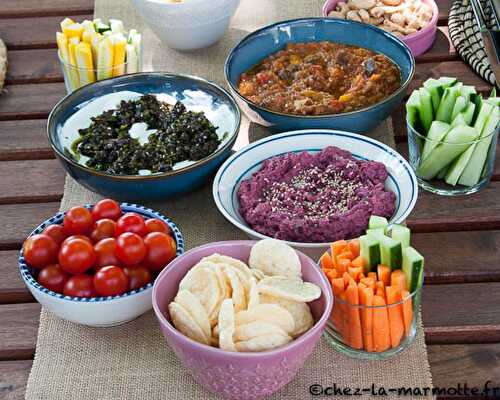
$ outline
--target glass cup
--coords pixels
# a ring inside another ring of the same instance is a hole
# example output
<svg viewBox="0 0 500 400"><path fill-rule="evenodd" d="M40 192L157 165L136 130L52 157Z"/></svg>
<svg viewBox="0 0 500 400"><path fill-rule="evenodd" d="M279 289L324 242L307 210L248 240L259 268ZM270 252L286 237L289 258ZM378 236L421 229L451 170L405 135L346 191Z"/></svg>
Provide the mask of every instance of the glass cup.
<svg viewBox="0 0 500 400"><path fill-rule="evenodd" d="M72 64L70 64L61 58L60 52L58 51L59 60L63 74L66 89L68 94L83 86L97 81L123 75L127 73L128 65L125 63L109 68L81 68ZM135 72L140 72L140 67Z"/></svg>
<svg viewBox="0 0 500 400"><path fill-rule="evenodd" d="M327 342L335 349L352 358L375 360L384 360L401 352L409 346L416 338L417 323L420 307L422 284L421 282L418 288L400 301L384 306L368 306L356 304L352 304L346 300L343 292L340 297L334 292L334 302L331 316L324 333Z"/></svg>
<svg viewBox="0 0 500 400"><path fill-rule="evenodd" d="M472 194L487 186L493 173L500 124L489 134L470 142L458 143L452 143L445 141L437 141L430 139L416 131L407 120L408 143L409 149L409 162L415 172L420 187L430 192L442 195L452 196ZM435 152L438 148L445 151ZM429 161L428 157L435 157Z"/></svg>

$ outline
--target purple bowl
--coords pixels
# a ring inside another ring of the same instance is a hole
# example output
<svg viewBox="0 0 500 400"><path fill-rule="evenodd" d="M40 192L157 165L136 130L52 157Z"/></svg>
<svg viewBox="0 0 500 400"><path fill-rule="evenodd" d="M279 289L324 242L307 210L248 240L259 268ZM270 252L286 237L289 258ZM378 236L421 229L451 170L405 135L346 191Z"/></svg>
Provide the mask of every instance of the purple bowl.
<svg viewBox="0 0 500 400"><path fill-rule="evenodd" d="M411 50L414 57L416 57L426 52L432 45L435 39L437 28L438 15L439 13L436 3L432 0L421 0L425 3L430 6L433 12L433 16L429 24L419 31L403 37L401 39ZM327 0L324 4L322 12L324 17L327 17L329 13L335 9L335 7L340 0Z"/></svg>
<svg viewBox="0 0 500 400"><path fill-rule="evenodd" d="M330 285L314 261L302 253L297 252L302 265L303 279L319 286L323 296L309 304L316 323L310 330L288 344L275 350L257 353L239 353L225 351L196 342L177 331L170 321L168 305L174 298L178 290L179 283L189 269L197 263L202 257L217 253L233 257L248 263L250 249L257 241L227 241L207 244L188 251L176 259L157 277L153 289L153 307L168 344L190 372L196 381L213 393L229 399L257 399L275 392L292 380L309 356L320 339L331 311L333 298Z"/></svg>

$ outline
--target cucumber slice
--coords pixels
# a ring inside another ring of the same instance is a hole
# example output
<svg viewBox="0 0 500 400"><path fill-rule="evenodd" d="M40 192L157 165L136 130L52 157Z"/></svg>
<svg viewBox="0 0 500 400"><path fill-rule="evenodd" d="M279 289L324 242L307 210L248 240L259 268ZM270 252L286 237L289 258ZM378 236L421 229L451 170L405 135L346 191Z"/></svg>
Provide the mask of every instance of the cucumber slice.
<svg viewBox="0 0 500 400"><path fill-rule="evenodd" d="M388 220L384 217L372 215L369 220L368 228L370 229L377 228L384 228L384 233L386 233L387 232Z"/></svg>
<svg viewBox="0 0 500 400"><path fill-rule="evenodd" d="M460 94L460 86L456 85L458 86L453 86L445 89L443 96L439 105L439 107L436 113L436 120L444 122L449 123L451 122L453 109L457 99Z"/></svg>
<svg viewBox="0 0 500 400"><path fill-rule="evenodd" d="M420 103L419 115L425 133L427 134L434 118L433 111L431 96L430 92L424 87L419 89Z"/></svg>
<svg viewBox="0 0 500 400"><path fill-rule="evenodd" d="M483 140L477 143L470 159L459 180L459 184L467 186L474 186L479 182L490 148L491 141L493 140L494 135L491 135L489 139ZM488 120L481 133L481 137L486 136L491 133L495 129L497 129L500 122L500 110L498 107L494 107Z"/></svg>
<svg viewBox="0 0 500 400"><path fill-rule="evenodd" d="M451 120L452 121L466 108L470 101L463 96L459 96L456 100L452 113Z"/></svg>
<svg viewBox="0 0 500 400"><path fill-rule="evenodd" d="M384 236L385 236L386 230L385 228L374 228L370 229L367 229L366 232L367 235L375 238L379 239Z"/></svg>
<svg viewBox="0 0 500 400"><path fill-rule="evenodd" d="M445 137L446 143L441 143L433 149L427 157L421 163L417 171L417 175L421 178L427 180L434 178L442 169L453 161L457 157L465 151L471 145L467 143L477 139L478 133L474 128L466 126L458 126L451 129L449 133Z"/></svg>
<svg viewBox="0 0 500 400"><path fill-rule="evenodd" d="M411 233L410 229L405 226L395 224L392 227L391 233L391 237L401 243L403 249L409 246L410 246L410 239Z"/></svg>
<svg viewBox="0 0 500 400"><path fill-rule="evenodd" d="M389 237L385 236L380 239L380 246L381 260L381 264L389 266L393 270L401 268L402 264L402 245L399 241Z"/></svg>
<svg viewBox="0 0 500 400"><path fill-rule="evenodd" d="M433 150L446 135L451 129L450 125L440 121L433 121L426 140L424 146L421 157L422 161L426 159Z"/></svg>
<svg viewBox="0 0 500 400"><path fill-rule="evenodd" d="M423 279L424 261L424 257L417 251L412 247L408 247L402 250L403 258L402 269L405 274L409 292L412 293L419 287L421 286Z"/></svg>
<svg viewBox="0 0 500 400"><path fill-rule="evenodd" d="M376 238L368 235L364 235L359 238L360 244L360 254L363 259L366 260L366 272L369 272L375 269L380 262L380 249L379 240Z"/></svg>
<svg viewBox="0 0 500 400"><path fill-rule="evenodd" d="M423 132L423 128L420 117L420 95L418 90L414 90L410 96L406 104L407 119L410 124L416 131L421 133Z"/></svg>

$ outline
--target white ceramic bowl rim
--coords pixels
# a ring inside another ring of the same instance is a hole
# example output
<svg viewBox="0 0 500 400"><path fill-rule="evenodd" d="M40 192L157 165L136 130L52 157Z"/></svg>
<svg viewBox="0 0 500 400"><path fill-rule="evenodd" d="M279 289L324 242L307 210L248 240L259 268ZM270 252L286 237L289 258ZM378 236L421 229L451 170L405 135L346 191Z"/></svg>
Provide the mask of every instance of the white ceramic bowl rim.
<svg viewBox="0 0 500 400"><path fill-rule="evenodd" d="M223 205L220 199L219 189L219 185L226 169L232 162L243 154L268 142L286 137L295 136L326 133L332 135L338 135L355 139L367 142L381 149L397 160L408 173L411 178L412 189L414 194L410 202L405 210L398 219L392 222L392 224L403 222L411 212L416 203L418 195L418 188L417 179L413 170L407 161L398 153L390 147L374 139L359 134L338 130L316 129L306 129L281 133L261 139L243 148L239 151L228 158L219 169L214 179L212 190L213 197L218 208L225 218L240 229L251 236L258 237L263 239L270 238L254 230L232 217ZM294 247L309 248L328 247L331 243L308 243L285 241L288 244ZM399 202L395 208L399 209ZM389 174L388 178L394 179ZM261 164L262 160L255 164ZM398 200L401 196L398 193ZM233 192L237 188L232 188ZM290 151L282 153L285 154Z"/></svg>
<svg viewBox="0 0 500 400"><path fill-rule="evenodd" d="M89 298L70 296L66 296L62 294L54 292L39 284L31 273L30 268L25 262L23 254L23 249L21 248L18 259L19 265L19 272L26 285L40 292L62 300L87 303L108 302L133 296L153 287L154 281L140 288L115 296L93 297ZM134 212L149 218L159 218L169 226L173 234L177 244L176 258L180 256L184 253L184 239L177 225L170 219L158 212L140 205L128 203L121 203L120 206L123 212ZM42 232L48 225L61 223L66 212L59 212L59 213L41 223L32 231L28 237ZM88 204L83 206L90 209L93 205Z"/></svg>
<svg viewBox="0 0 500 400"><path fill-rule="evenodd" d="M333 295L331 291L327 293L321 292L325 299L325 309L321 316L309 330L287 344L278 348L272 350L259 352L231 352L200 343L184 335L175 328L168 320L155 302L157 287L156 283L153 287L153 308L157 317L163 323L167 330L185 345L189 345L204 351L208 351L215 355L224 355L232 359L246 359L250 358L257 359L264 356L271 356L293 348L298 349L309 336L316 332L325 321L330 317L331 309L333 305ZM212 247L215 245L236 246L244 244L256 243L256 240L238 240L236 241L226 241L209 243L192 249L182 255L186 256L193 252ZM157 280L164 279L162 275L168 275L172 269L166 268L158 275ZM331 287L324 274L319 273L320 278L327 287ZM310 260L316 266L316 262L295 248L294 250ZM175 264L183 258L181 256L173 261L171 267L175 268Z"/></svg>

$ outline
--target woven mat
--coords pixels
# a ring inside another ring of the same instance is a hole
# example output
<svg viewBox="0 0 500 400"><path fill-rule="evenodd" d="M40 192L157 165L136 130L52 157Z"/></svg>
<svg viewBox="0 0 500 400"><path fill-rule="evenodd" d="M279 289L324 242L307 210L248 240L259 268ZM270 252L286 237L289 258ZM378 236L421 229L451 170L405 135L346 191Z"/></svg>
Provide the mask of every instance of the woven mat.
<svg viewBox="0 0 500 400"><path fill-rule="evenodd" d="M26 391L26 399L68 400L157 399L187 399L191 400L216 398L195 382L164 341L153 313L149 312L128 324L111 328L93 328L81 326L62 320L43 309L41 313L36 352ZM155 36L147 29L126 0L96 0L95 15L104 18L112 17L123 19L126 27L135 27L144 33L144 69L148 70L181 72L197 75L223 83L222 65L229 48L248 32L266 24L289 18L320 15L322 0L243 0L229 30L222 41L208 49L196 52L182 53L163 47ZM369 387L372 383L384 388L415 387L431 387L432 383L421 322L414 344L402 354L384 362L366 362L350 359L336 352L322 339L295 379L272 397L278 399L301 399L310 397L309 386L316 383L327 387L335 384L339 387ZM146 205L162 211L178 224L185 238L188 249L208 242L246 238L219 214L212 200L210 182L204 187L180 198ZM85 189L67 176L61 208L65 210L73 206L97 201L100 196ZM265 129L254 126L245 120L236 147L237 148L268 134ZM367 135L394 147L392 124L389 118ZM399 396L389 395L391 399Z"/></svg>

